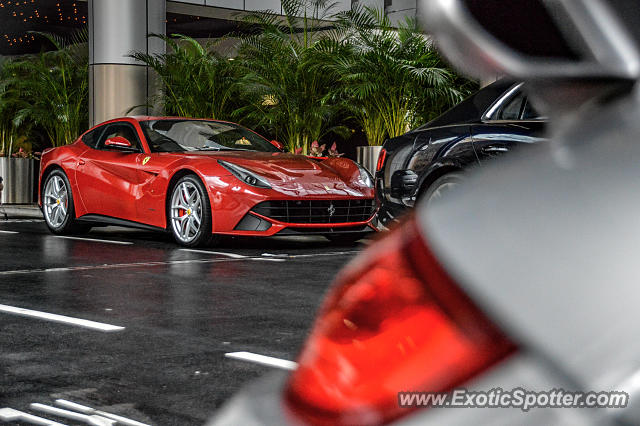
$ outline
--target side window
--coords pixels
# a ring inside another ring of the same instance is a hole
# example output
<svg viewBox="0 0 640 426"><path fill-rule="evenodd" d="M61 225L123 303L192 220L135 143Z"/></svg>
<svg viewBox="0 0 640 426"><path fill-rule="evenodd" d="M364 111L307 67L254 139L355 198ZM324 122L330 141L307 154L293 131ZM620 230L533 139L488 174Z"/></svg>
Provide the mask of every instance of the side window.
<svg viewBox="0 0 640 426"><path fill-rule="evenodd" d="M526 98L525 98L523 93L519 93L519 94L512 98L501 108L496 117L497 120L518 120L520 119L523 106L526 102Z"/></svg>
<svg viewBox="0 0 640 426"><path fill-rule="evenodd" d="M96 149L99 136L104 129L104 125L89 132L82 136L82 140L85 144L91 148Z"/></svg>
<svg viewBox="0 0 640 426"><path fill-rule="evenodd" d="M127 123L115 123L106 126L105 130L100 137L96 145L97 149L103 150L108 149L103 145L107 139L112 138L118 136L123 137L130 141L133 146L140 151L142 151L139 139L134 128L131 124Z"/></svg>
<svg viewBox="0 0 640 426"><path fill-rule="evenodd" d="M544 118L535 110L527 98L523 93L520 93L508 101L506 103L497 113L495 119L498 120L535 120Z"/></svg>
<svg viewBox="0 0 640 426"><path fill-rule="evenodd" d="M522 115L522 120L530 120L543 119L544 117L536 111L528 100L526 100L526 102Z"/></svg>

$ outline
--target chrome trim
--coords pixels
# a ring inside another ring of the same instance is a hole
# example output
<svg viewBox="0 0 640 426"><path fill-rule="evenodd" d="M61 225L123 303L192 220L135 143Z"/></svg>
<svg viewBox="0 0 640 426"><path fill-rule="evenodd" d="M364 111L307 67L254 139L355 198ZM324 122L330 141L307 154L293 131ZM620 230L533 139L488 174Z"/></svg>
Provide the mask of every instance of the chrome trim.
<svg viewBox="0 0 640 426"><path fill-rule="evenodd" d="M504 94L493 103L486 112L482 115L481 119L482 121L493 120L493 116L499 108L503 106L508 100L511 100L515 93L517 93L524 83L518 83L513 86Z"/></svg>
<svg viewBox="0 0 640 426"><path fill-rule="evenodd" d="M418 0L421 24L435 35L442 52L455 64L463 69L467 74L480 78L506 74L521 80L558 78L562 79L601 78L614 78L635 81L640 75L640 49L605 0L578 0L572 1L548 0L544 3L551 11L565 37L580 54L580 58L576 60L561 58L537 58L514 50L497 40L470 14L462 0Z"/></svg>

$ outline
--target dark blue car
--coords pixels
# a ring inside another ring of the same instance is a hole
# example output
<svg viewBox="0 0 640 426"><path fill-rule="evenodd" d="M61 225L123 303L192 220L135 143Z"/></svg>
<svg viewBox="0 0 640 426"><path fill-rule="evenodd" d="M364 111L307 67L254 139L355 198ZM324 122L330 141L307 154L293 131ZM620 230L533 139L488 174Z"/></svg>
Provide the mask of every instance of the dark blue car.
<svg viewBox="0 0 640 426"><path fill-rule="evenodd" d="M380 208L378 216L382 224L388 225L413 206L417 200L425 198L430 202L440 197L442 193L458 185L463 178L465 171L509 152L543 141L546 119L538 114L528 100L523 90L523 84L500 80L481 90L442 115L423 126L406 134L386 141L380 154L376 175L376 191Z"/></svg>

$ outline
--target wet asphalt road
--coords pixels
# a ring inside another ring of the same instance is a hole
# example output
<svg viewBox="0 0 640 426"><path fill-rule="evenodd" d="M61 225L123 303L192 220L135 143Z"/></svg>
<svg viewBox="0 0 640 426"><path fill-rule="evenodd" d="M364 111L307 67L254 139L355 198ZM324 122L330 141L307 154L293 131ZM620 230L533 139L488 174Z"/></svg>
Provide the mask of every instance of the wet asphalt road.
<svg viewBox="0 0 640 426"><path fill-rule="evenodd" d="M228 240L217 247L198 252L181 250L168 236L114 227L95 229L82 237L112 242L65 239L51 235L42 221L12 220L0 222L0 304L124 327L121 331L107 332L0 312L0 409L7 407L40 415L67 424L80 424L29 410L30 403L53 404L55 399L62 398L150 424L165 425L201 425L218 407L244 384L273 369L252 363L225 358L226 353L244 351L289 360L295 359L321 301L336 272L364 246L338 246L320 237L310 237Z"/></svg>

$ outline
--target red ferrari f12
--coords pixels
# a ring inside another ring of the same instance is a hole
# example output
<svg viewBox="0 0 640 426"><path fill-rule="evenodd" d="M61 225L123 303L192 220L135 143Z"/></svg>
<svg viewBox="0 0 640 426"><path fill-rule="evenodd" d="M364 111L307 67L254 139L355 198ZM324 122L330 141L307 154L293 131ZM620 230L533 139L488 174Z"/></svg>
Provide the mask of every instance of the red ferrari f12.
<svg viewBox="0 0 640 426"><path fill-rule="evenodd" d="M178 243L190 247L209 244L221 235L267 236L280 235L317 234L339 241L357 240L375 229L372 222L375 211L373 181L366 169L351 160L340 158L317 159L282 152L281 145L236 124L210 120L158 117L125 117L100 124L84 134L73 144L44 151L41 162L39 202L49 229L57 234L87 231L92 225L114 225L130 226L171 232Z"/></svg>

